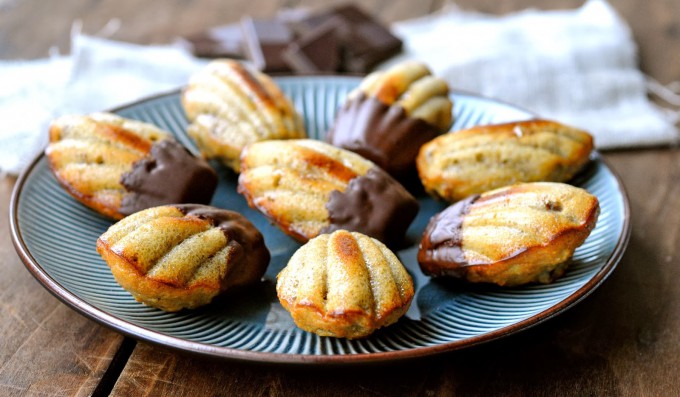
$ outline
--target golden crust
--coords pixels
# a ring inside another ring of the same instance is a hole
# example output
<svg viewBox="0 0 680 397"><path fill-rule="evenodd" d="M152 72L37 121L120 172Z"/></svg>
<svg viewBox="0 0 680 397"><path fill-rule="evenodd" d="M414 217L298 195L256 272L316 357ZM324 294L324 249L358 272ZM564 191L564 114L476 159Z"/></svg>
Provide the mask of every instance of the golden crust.
<svg viewBox="0 0 680 397"><path fill-rule="evenodd" d="M397 64L386 70L377 71L365 77L357 88L350 93L343 105L336 113L334 122L326 136L326 140L333 145L359 154L370 160L398 180L409 181L414 176L416 156L420 147L437 136L449 130L452 123L452 104L447 83L443 80L432 75L427 67L422 62L408 61Z"/></svg>
<svg viewBox="0 0 680 397"><path fill-rule="evenodd" d="M167 311L176 311L186 308L195 308L209 303L213 298L231 287L256 282L262 277L269 260L269 254L264 245L262 236L243 216L230 211L213 209L207 206L186 205L155 207L130 215L110 227L97 241L97 250L109 266L117 282L141 303ZM226 234L215 221L186 209L207 209L229 220L229 227L236 227Z"/></svg>
<svg viewBox="0 0 680 397"><path fill-rule="evenodd" d="M599 213L599 204L597 198L586 191L563 183L537 182L520 184L494 190L453 205L432 219L423 236L418 256L418 260L424 273L435 276L448 275L461 278L471 282L482 282L513 286L532 282L547 283L562 275L575 249L583 243L595 226Z"/></svg>
<svg viewBox="0 0 680 397"><path fill-rule="evenodd" d="M330 234L323 234L311 240L297 251L277 277L277 295L281 303L291 314L297 326L307 331L320 335L347 338L360 338L368 336L377 329L394 323L408 310L414 294L413 283L410 276L394 254L379 241L359 233L340 230Z"/></svg>
<svg viewBox="0 0 680 397"><path fill-rule="evenodd" d="M468 196L515 183L544 181L565 182L571 179L589 160L589 156L593 148L593 139L587 132L552 121L542 120L531 120L518 122L476 127L440 136L422 146L416 160L417 169L425 189L431 194L451 202L459 200Z"/></svg>
<svg viewBox="0 0 680 397"><path fill-rule="evenodd" d="M85 205L111 218L119 219L123 216L118 212L123 197L126 191L120 181L123 174L131 169L133 163L145 157L149 152L154 142L169 138L169 134L150 124L123 118L113 114L103 113L96 113L86 116L64 116L52 121L49 131L50 142L45 151L51 169L57 179L69 194Z"/></svg>
<svg viewBox="0 0 680 397"><path fill-rule="evenodd" d="M435 127L441 132L447 131L452 123L452 102L449 98L449 90L448 85L443 79L433 76L426 64L416 61L404 61L384 71L375 71L364 78L358 88L349 94L348 99L353 100L362 93L370 97L374 97L386 105L395 105L403 108L407 116L420 119Z"/></svg>
<svg viewBox="0 0 680 397"><path fill-rule="evenodd" d="M258 142L248 146L242 153L238 191L246 197L250 206L257 209L271 219L285 232L299 241L304 242L320 233L322 229L329 225L329 213L325 206L334 190L344 191L350 181L358 176L366 174L374 164L358 155L315 140L283 140Z"/></svg>
<svg viewBox="0 0 680 397"><path fill-rule="evenodd" d="M262 140L304 138L306 134L301 117L273 80L263 73L251 69L236 61L222 59L211 62L206 68L192 76L188 85L181 95L182 104L190 122L188 133L196 142L199 149L206 158L217 158L238 172L240 151L248 144Z"/></svg>

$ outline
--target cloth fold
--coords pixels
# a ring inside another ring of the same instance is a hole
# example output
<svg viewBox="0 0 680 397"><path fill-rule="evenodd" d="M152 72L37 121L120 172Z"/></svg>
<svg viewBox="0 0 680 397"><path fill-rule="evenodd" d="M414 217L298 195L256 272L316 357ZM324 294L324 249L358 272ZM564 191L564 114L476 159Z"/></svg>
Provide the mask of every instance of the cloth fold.
<svg viewBox="0 0 680 397"><path fill-rule="evenodd" d="M677 120L651 103L647 97L647 80L637 67L637 49L629 27L605 0L588 0L580 9L552 11L527 10L503 16L495 16L461 10L454 6L426 17L394 24L393 29L405 42L405 53L384 64L383 69L405 59L416 59L427 63L436 74L446 79L452 88L475 92L520 106L534 112L540 117L549 118L585 129L594 135L597 149L638 147L676 143L678 139Z"/></svg>
<svg viewBox="0 0 680 397"><path fill-rule="evenodd" d="M604 149L669 144L677 142L678 132L673 123L678 121L678 111L664 111L651 104L646 95L649 82L637 67L637 49L628 26L604 0L589 0L580 9L557 11L528 10L503 16L493 16L449 7L433 15L394 24L393 29L405 42L405 52L381 66L385 67L405 59L418 59L428 64L434 73L447 79L452 88L475 92L521 106L542 116L583 128L594 134L597 148ZM53 118L70 113L84 113L103 110L184 85L191 74L205 64L180 46L142 46L82 35L73 34L71 56L56 55L39 61L0 61L0 117L4 122L0 135L0 173L18 174L46 144L48 124Z"/></svg>
<svg viewBox="0 0 680 397"><path fill-rule="evenodd" d="M187 82L190 75L204 65L205 61L194 58L187 50L174 46L143 46L77 34L72 38L72 49L70 57L57 55L42 60L0 62L0 120L5 121L0 133L0 172L14 175L18 175L47 144L47 131L51 120L65 114L86 113L105 110L155 94L181 87Z"/></svg>

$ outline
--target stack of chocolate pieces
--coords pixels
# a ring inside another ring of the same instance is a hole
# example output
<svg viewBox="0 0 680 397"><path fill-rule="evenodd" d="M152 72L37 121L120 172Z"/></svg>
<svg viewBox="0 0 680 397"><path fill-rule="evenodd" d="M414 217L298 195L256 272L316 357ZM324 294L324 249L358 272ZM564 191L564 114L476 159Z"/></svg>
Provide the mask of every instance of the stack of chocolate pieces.
<svg viewBox="0 0 680 397"><path fill-rule="evenodd" d="M402 41L391 33L384 25L354 5L344 5L291 22L280 19L254 19L248 16L243 17L240 23L214 28L203 33L185 38L197 56L212 58L224 57L249 59L259 70L268 73L297 73L302 74L339 72L365 74L379 63L400 52L402 47Z"/></svg>

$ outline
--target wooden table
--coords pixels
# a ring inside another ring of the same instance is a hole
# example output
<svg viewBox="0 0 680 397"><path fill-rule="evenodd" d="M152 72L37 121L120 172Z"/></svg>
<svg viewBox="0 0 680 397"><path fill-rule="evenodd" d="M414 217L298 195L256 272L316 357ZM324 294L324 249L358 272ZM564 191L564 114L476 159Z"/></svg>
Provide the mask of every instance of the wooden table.
<svg viewBox="0 0 680 397"><path fill-rule="evenodd" d="M557 317L515 336L473 348L419 360L362 367L300 368L203 359L128 339L81 316L54 298L32 278L16 255L8 234L8 205L15 178L0 178L2 275L0 279L0 395L188 395L382 395L480 395L667 396L680 394L680 384L676 377L680 367L680 193L680 151L675 147L604 153L605 160L621 176L630 198L633 230L627 252L611 277L586 300ZM57 45L65 52L68 48L69 29L74 19L83 19L85 32L94 33L112 17L120 17L123 29L113 38L142 43L168 42L177 36L239 19L241 15L270 16L281 6L319 5L320 1L241 1L197 0L193 1L65 0L59 2L32 0L0 0L0 59L45 57L50 46ZM639 45L642 70L664 83L680 79L680 9L674 0L611 0L615 8L629 21ZM361 2L388 22L429 13L442 5L437 0L370 1ZM502 13L533 6L529 0L515 0L504 2L463 0L457 4L487 12ZM552 0L540 3L541 8L576 7L580 0Z"/></svg>

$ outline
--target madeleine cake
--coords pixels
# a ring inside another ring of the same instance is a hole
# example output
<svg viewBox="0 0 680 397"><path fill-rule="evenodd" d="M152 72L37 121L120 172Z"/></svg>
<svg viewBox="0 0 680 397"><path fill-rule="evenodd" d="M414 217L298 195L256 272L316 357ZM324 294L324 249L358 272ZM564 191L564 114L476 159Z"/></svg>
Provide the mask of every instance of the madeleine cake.
<svg viewBox="0 0 680 397"><path fill-rule="evenodd" d="M343 229L360 232L376 238L391 246L399 244L418 210L418 204L412 195L388 174L373 163L356 154L316 140L280 140L257 142L245 148L242 155L238 191L244 195L251 207L256 208L275 223L285 232L299 241L304 242L322 233Z"/></svg>
<svg viewBox="0 0 680 397"><path fill-rule="evenodd" d="M444 132L448 131L452 123L452 102L449 97L449 88L444 80L434 76L425 64L414 61L407 61L396 65L385 71L376 71L365 77L357 88L350 93L343 106L339 109L334 123L327 136L327 141L336 146L358 153L372 161L395 177L400 177L412 169L420 146Z"/></svg>
<svg viewBox="0 0 680 397"><path fill-rule="evenodd" d="M285 309L289 311L298 327L319 335L354 339L368 336L377 329L394 323L407 312L414 295L414 286L410 276L395 254L379 241L360 233L339 230L329 234L323 234L311 240L295 252L286 266L278 275L276 289L278 298Z"/></svg>
<svg viewBox="0 0 680 397"><path fill-rule="evenodd" d="M290 101L270 77L237 61L224 59L211 62L202 70L192 76L187 87L182 91L181 102L190 122L188 133L195 141L202 154L209 159L215 158L239 172L239 158L241 151L247 144L263 140L278 139L305 138L306 134L302 119Z"/></svg>
<svg viewBox="0 0 680 397"><path fill-rule="evenodd" d="M593 149L593 140L590 134L585 131L547 120L530 120L509 123L481 126L442 135L422 146L416 161L418 172L426 191L447 201L453 202L474 194L479 194L489 190L516 183L545 181L558 182L568 182L589 160L590 153Z"/></svg>
<svg viewBox="0 0 680 397"><path fill-rule="evenodd" d="M544 182L534 182L514 185L471 196L452 205L431 219L423 235L418 254L418 261L424 273L433 276L451 276L473 282L484 282L507 286L514 286L533 282L549 283L564 273L576 248L583 244L595 226L599 213L598 199L583 189L562 183Z"/></svg>
<svg viewBox="0 0 680 397"><path fill-rule="evenodd" d="M165 311L176 311L186 308L195 308L209 303L215 297L230 288L257 282L263 276L270 259L262 234L244 217L238 213L203 205L184 204L155 207L135 213L115 223L97 240L97 250L109 266L117 282L140 302Z"/></svg>
<svg viewBox="0 0 680 397"><path fill-rule="evenodd" d="M82 203L104 215L116 219L153 206L175 203L192 203L209 204L217 185L217 175L207 162L192 155L168 133L150 124L128 119L109 113L97 113L88 115L63 116L53 121L49 131L50 141L45 151L50 167L56 178L69 194Z"/></svg>

